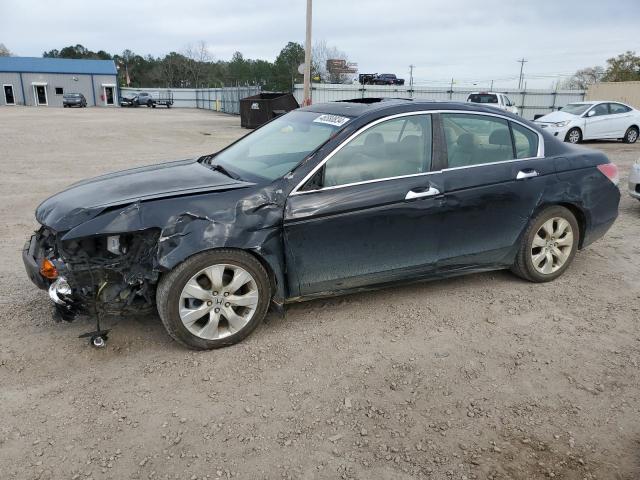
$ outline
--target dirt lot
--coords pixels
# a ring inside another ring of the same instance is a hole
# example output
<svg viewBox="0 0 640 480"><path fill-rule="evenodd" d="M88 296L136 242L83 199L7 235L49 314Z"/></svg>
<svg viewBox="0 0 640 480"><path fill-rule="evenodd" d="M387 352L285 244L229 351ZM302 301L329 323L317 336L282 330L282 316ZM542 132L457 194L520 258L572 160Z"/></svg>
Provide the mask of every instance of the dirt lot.
<svg viewBox="0 0 640 480"><path fill-rule="evenodd" d="M0 233L0 479L227 479L325 478L392 479L426 478L443 479L640 479L640 203L623 194L619 220L606 237L579 254L565 276L550 284L532 285L502 271L294 305L283 318L273 315L242 344L212 352L190 352L169 339L156 317L124 319L115 327L106 350L94 350L76 336L93 328L88 321L57 324L51 320L49 298L28 281L20 258L22 244L36 225L32 213L40 201L75 180L113 170L208 153L244 134L238 118L201 111L172 109L64 109L0 108L0 207L4 226ZM592 143L591 147L604 150L621 168L623 189L631 162L640 156L640 144Z"/></svg>

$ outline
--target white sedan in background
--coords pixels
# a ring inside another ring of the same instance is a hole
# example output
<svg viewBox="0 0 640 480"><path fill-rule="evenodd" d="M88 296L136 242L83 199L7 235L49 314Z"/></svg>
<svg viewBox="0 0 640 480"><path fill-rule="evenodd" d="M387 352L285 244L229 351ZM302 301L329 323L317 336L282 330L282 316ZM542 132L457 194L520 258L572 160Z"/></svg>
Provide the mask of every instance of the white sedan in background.
<svg viewBox="0 0 640 480"><path fill-rule="evenodd" d="M640 159L638 159L632 167L629 177L628 185L629 193L631 196L639 200L640 200Z"/></svg>
<svg viewBox="0 0 640 480"><path fill-rule="evenodd" d="M640 111L619 102L608 101L573 102L559 110L543 116L535 120L538 125L564 141L572 143L579 143L583 140L602 139L621 139L627 143L635 143L638 139L640 131Z"/></svg>

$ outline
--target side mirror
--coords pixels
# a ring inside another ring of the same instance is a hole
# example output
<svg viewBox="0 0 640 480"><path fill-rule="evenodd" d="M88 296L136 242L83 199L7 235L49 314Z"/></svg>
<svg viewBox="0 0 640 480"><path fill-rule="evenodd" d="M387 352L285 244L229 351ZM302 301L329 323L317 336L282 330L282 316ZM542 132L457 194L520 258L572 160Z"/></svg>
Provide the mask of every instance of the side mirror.
<svg viewBox="0 0 640 480"><path fill-rule="evenodd" d="M587 113L587 117L591 117L595 115L596 114L595 110L591 110Z"/></svg>

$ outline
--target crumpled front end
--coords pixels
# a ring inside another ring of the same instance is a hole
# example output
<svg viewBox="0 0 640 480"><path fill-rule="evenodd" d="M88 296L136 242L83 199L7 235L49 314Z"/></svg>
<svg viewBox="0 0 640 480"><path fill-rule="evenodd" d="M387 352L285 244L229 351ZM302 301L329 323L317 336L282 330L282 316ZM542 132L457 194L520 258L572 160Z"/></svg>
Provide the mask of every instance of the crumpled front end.
<svg viewBox="0 0 640 480"><path fill-rule="evenodd" d="M28 276L39 288L47 289L59 316L65 320L71 320L78 314L138 312L153 308L158 273L155 262L160 231L155 230L117 235L98 235L80 239L64 241L62 235L42 226L26 243L23 252L23 259Z"/></svg>

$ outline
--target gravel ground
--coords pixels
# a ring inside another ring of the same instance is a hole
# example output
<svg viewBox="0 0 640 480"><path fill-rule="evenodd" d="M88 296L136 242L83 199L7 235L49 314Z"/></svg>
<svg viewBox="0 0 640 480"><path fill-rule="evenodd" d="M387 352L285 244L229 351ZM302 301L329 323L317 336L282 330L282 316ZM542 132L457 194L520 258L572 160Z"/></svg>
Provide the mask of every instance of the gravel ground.
<svg viewBox="0 0 640 480"><path fill-rule="evenodd" d="M169 339L156 317L122 319L112 333L106 350L94 350L76 336L93 328L89 321L56 324L51 318L48 296L30 283L23 270L20 247L36 225L32 213L39 202L75 180L123 168L209 153L247 132L239 128L239 118L202 111L174 109L44 109L0 108L0 207L4 225L0 234L0 479L277 479L398 479L421 478L446 479L640 479L640 334L638 323L640 316L640 203L623 194L619 219L605 238L578 254L569 272L553 283L536 285L523 282L507 272L495 272L294 305L283 319L273 314L242 344L216 351L190 352ZM640 145L598 142L587 146L603 150L621 167L623 189L631 162L640 156Z"/></svg>

